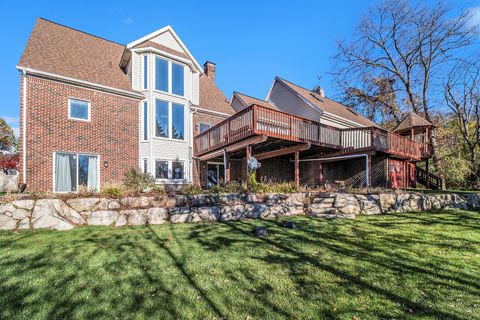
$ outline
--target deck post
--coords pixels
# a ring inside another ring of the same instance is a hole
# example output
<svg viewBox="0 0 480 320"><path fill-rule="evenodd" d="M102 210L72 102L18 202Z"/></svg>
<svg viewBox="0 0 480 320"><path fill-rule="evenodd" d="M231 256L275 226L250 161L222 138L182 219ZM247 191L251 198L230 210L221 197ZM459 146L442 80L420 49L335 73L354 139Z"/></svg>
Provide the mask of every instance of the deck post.
<svg viewBox="0 0 480 320"><path fill-rule="evenodd" d="M230 174L230 157L229 153L224 150L224 170L225 184L229 184L231 179Z"/></svg>
<svg viewBox="0 0 480 320"><path fill-rule="evenodd" d="M295 154L294 171L295 182L297 189L300 189L300 183L299 166L299 151L296 151Z"/></svg>
<svg viewBox="0 0 480 320"><path fill-rule="evenodd" d="M366 185L368 188L372 186L371 179L372 175L371 174L371 163L372 159L371 155L368 155L367 160L367 164L368 176L367 174L368 181L366 181Z"/></svg>
<svg viewBox="0 0 480 320"><path fill-rule="evenodd" d="M249 171L248 160L250 159L251 155L251 146L246 146L246 169L245 174L246 172L246 178L245 180L247 183L248 186L249 176Z"/></svg>
<svg viewBox="0 0 480 320"><path fill-rule="evenodd" d="M414 139L414 130L412 126L410 134L412 142Z"/></svg>
<svg viewBox="0 0 480 320"><path fill-rule="evenodd" d="M319 162L319 186L322 187L323 183L323 167L322 162Z"/></svg>

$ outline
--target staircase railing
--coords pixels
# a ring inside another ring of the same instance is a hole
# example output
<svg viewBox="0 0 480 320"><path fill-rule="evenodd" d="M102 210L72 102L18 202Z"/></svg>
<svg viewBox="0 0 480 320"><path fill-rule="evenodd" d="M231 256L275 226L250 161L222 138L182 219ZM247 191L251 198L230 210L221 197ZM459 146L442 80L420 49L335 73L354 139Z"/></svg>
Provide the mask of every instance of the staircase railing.
<svg viewBox="0 0 480 320"><path fill-rule="evenodd" d="M442 188L442 178L426 171L426 170L423 169L418 167L416 168L417 176L417 183L419 183L430 189L438 190Z"/></svg>

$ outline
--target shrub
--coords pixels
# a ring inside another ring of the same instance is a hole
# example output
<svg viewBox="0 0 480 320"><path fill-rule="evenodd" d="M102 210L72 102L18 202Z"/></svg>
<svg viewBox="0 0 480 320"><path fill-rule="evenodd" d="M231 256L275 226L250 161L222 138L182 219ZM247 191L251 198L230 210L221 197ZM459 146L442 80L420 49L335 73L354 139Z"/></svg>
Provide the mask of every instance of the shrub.
<svg viewBox="0 0 480 320"><path fill-rule="evenodd" d="M105 185L102 189L100 193L103 197L110 198L119 198L123 196L124 194L124 189L119 185Z"/></svg>
<svg viewBox="0 0 480 320"><path fill-rule="evenodd" d="M203 189L200 187L196 185L190 184L183 186L181 190L181 193L187 195L195 195L204 193Z"/></svg>
<svg viewBox="0 0 480 320"><path fill-rule="evenodd" d="M155 194L164 194L166 193L165 186L161 185L154 185L151 189L150 191Z"/></svg>
<svg viewBox="0 0 480 320"><path fill-rule="evenodd" d="M153 176L148 173L145 173L138 169L131 169L125 174L123 183L126 188L135 192L142 192L153 187L155 180Z"/></svg>

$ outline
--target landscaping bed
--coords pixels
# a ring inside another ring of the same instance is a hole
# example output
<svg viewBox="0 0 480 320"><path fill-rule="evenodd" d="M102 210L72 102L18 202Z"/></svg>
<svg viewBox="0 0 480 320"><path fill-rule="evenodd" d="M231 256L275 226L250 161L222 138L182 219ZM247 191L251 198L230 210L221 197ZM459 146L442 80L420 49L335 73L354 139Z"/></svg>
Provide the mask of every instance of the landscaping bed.
<svg viewBox="0 0 480 320"><path fill-rule="evenodd" d="M86 318L130 319L135 318L176 319L414 319L480 319L480 213L459 210L449 212L360 216L353 220L347 219L328 220L305 217L290 217L277 220L252 220L209 223L114 228L85 226L66 232L43 230L0 233L0 319L53 319ZM257 226L267 227L269 234L263 238L252 237L251 230ZM298 229L286 229L281 226L286 219L293 221Z"/></svg>

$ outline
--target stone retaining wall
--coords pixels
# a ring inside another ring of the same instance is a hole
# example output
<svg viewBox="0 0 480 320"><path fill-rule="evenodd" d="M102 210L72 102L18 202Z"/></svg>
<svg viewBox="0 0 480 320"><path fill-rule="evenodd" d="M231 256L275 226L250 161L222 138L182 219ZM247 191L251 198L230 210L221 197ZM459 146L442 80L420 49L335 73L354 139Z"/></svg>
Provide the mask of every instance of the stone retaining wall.
<svg viewBox="0 0 480 320"><path fill-rule="evenodd" d="M249 218L270 219L286 216L307 214L313 217L332 218L353 218L359 214L383 214L403 212L428 211L432 209L475 209L480 207L480 195L474 194L465 195L449 194L428 195L412 193L395 193L391 192L364 195L341 193L308 193L276 194L249 194L199 195L193 196L177 195L128 197L121 199L91 198L77 198L64 201L59 199L42 199L38 200L22 199L0 204L0 229L7 230L38 229L45 228L49 229L66 230L83 225L125 226L130 225L155 225L169 222L175 223L225 221Z"/></svg>

